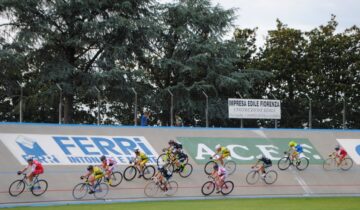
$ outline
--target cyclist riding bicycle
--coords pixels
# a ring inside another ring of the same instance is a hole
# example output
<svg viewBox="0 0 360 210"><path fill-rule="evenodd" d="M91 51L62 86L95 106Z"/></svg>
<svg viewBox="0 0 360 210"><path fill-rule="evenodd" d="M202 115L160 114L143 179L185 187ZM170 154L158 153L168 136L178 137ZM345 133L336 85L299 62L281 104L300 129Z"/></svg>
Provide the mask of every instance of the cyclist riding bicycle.
<svg viewBox="0 0 360 210"><path fill-rule="evenodd" d="M219 156L217 160L219 160L222 166L223 164L224 166L224 161L222 161L226 158L231 156L229 149L225 147L223 147L219 144L215 146L216 153L215 151L215 154L211 157L213 158L218 155Z"/></svg>
<svg viewBox="0 0 360 210"><path fill-rule="evenodd" d="M289 150L287 151L291 153L290 154L291 160L296 160L297 163L299 159L301 153L303 153L303 147L299 144L298 144L294 141L290 141L288 145L289 145Z"/></svg>
<svg viewBox="0 0 360 210"><path fill-rule="evenodd" d="M182 152L182 149L183 147L181 143L177 141L171 140L169 140L168 145L169 143L169 147L168 149L173 153Z"/></svg>
<svg viewBox="0 0 360 210"><path fill-rule="evenodd" d="M216 163L213 167L214 170L213 171L211 175L215 179L215 183L217 192L215 193L219 193L221 192L220 188L223 184L225 181L226 176L227 178L227 173L226 169L222 167L217 164Z"/></svg>
<svg viewBox="0 0 360 210"><path fill-rule="evenodd" d="M143 170L145 166L145 165L148 161L149 159L145 153L141 152L140 151L139 149L135 149L135 151L134 151L136 156L135 159L135 165L140 168L139 169L140 172L138 178L141 178L143 175Z"/></svg>
<svg viewBox="0 0 360 210"><path fill-rule="evenodd" d="M101 166L105 172L105 178L108 183L110 182L111 175L115 167L115 166L117 163L114 158L110 157L106 158L104 155L100 157L101 162Z"/></svg>
<svg viewBox="0 0 360 210"><path fill-rule="evenodd" d="M105 176L103 172L99 167L91 165L90 164L87 168L87 170L88 172L84 175L79 178L83 179L87 177L90 184L91 190L90 188L89 194L93 194L95 189L94 188L95 182Z"/></svg>
<svg viewBox="0 0 360 210"><path fill-rule="evenodd" d="M158 180L162 189L164 189L165 193L168 190L166 184L172 176L172 175L167 169L162 166L159 166L158 169L159 170L155 173L154 178L155 176Z"/></svg>
<svg viewBox="0 0 360 210"><path fill-rule="evenodd" d="M17 172L18 176L19 175L23 173L28 169L31 168L31 171L27 177L30 183L29 187L31 188L33 185L33 179L34 177L43 173L44 173L44 169L42 165L39 161L35 160L31 157L27 159L28 165L24 169Z"/></svg>
<svg viewBox="0 0 360 210"><path fill-rule="evenodd" d="M346 150L342 147L339 146L341 145L336 145L334 149L335 149L334 155L335 153L335 155L338 159L337 164L338 166L341 165L342 161L344 160L347 155L347 154Z"/></svg>
<svg viewBox="0 0 360 210"><path fill-rule="evenodd" d="M272 166L272 162L271 159L268 158L264 155L262 155L258 160L257 158L257 162L250 168L255 168L260 162L261 164L259 168L259 170L263 178L266 176L266 172L265 169L270 167Z"/></svg>

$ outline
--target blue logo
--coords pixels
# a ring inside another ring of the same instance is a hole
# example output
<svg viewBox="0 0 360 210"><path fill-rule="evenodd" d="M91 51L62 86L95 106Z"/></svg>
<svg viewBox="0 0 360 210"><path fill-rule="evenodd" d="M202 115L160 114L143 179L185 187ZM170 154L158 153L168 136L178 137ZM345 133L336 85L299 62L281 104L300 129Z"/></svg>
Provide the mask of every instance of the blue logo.
<svg viewBox="0 0 360 210"><path fill-rule="evenodd" d="M359 156L360 154L360 145L359 145L358 146L357 145L355 149L356 151Z"/></svg>
<svg viewBox="0 0 360 210"><path fill-rule="evenodd" d="M35 140L34 140L21 135L17 137L16 142L19 146L24 152L25 153L24 157L30 157L38 158L38 157L47 155L45 152Z"/></svg>

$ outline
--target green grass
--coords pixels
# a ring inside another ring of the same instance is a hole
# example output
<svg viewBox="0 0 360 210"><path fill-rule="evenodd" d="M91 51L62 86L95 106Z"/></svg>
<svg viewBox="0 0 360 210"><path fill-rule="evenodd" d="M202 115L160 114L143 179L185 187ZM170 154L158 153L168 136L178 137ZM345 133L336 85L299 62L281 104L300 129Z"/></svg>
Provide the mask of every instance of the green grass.
<svg viewBox="0 0 360 210"><path fill-rule="evenodd" d="M360 210L360 197L337 197L335 198L283 198L269 199L234 199L212 200L175 201L144 202L130 203L103 204L85 205L71 205L61 206L39 207L19 207L15 210L22 210L20 209L29 210L35 209L44 210L76 210L81 208L85 210L125 210L129 209L134 210L160 210L164 209L171 210L246 210L320 210Z"/></svg>

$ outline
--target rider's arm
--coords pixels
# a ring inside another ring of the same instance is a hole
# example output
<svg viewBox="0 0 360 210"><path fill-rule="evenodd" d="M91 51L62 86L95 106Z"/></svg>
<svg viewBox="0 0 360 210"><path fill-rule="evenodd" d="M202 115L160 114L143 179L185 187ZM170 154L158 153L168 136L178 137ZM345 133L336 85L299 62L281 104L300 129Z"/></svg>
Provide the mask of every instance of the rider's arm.
<svg viewBox="0 0 360 210"><path fill-rule="evenodd" d="M31 165L27 165L25 168L17 172L19 173L17 174L21 174L25 172L30 166Z"/></svg>
<svg viewBox="0 0 360 210"><path fill-rule="evenodd" d="M253 165L253 168L257 166L259 164L260 160L258 158L257 162Z"/></svg>

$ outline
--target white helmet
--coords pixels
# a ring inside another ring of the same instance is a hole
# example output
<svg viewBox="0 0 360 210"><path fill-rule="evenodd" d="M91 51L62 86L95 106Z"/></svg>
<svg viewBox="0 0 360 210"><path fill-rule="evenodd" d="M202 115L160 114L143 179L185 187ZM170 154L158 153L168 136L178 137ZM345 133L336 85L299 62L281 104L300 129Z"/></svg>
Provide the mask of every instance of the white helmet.
<svg viewBox="0 0 360 210"><path fill-rule="evenodd" d="M215 147L216 151L217 150L221 149L220 143L219 145L218 143Z"/></svg>

